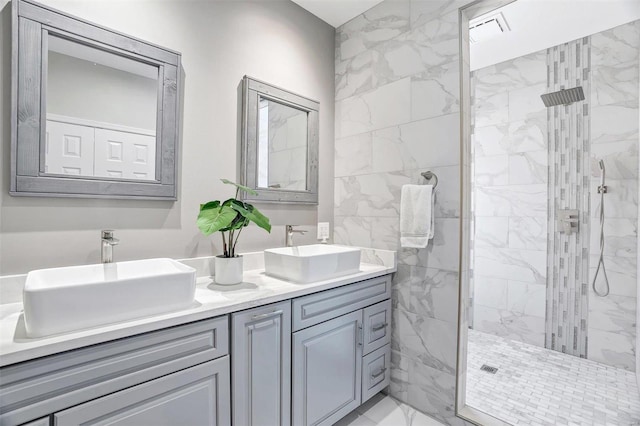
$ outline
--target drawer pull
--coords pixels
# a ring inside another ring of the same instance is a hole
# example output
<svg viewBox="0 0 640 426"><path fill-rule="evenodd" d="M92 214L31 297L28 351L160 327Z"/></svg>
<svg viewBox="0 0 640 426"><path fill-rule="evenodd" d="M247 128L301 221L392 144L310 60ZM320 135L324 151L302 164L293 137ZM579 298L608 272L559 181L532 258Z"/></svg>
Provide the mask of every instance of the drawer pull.
<svg viewBox="0 0 640 426"><path fill-rule="evenodd" d="M388 325L388 323L383 323L375 325L370 329L374 332L378 331L387 327Z"/></svg>
<svg viewBox="0 0 640 426"><path fill-rule="evenodd" d="M283 310L277 310L269 313L261 314L260 314L252 316L252 320L254 321L267 319L272 317L279 316L283 314Z"/></svg>
<svg viewBox="0 0 640 426"><path fill-rule="evenodd" d="M377 371L379 372L377 372L372 374L371 377L373 379L375 379L382 375L387 369L386 367L384 367Z"/></svg>

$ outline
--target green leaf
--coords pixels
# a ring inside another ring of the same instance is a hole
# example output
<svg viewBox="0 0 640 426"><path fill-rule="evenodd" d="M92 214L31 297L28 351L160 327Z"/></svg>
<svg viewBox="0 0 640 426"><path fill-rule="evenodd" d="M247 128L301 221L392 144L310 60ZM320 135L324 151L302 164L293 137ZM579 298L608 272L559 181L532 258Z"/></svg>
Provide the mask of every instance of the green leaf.
<svg viewBox="0 0 640 426"><path fill-rule="evenodd" d="M258 195L258 193L254 190L246 186L235 183L226 179L221 179L222 182L226 184L234 185L238 189L248 193L252 195Z"/></svg>
<svg viewBox="0 0 640 426"><path fill-rule="evenodd" d="M222 230L230 226L237 215L237 211L227 206L220 206L219 200L201 205L199 214L197 220L197 226L203 234L208 236L215 232Z"/></svg>
<svg viewBox="0 0 640 426"><path fill-rule="evenodd" d="M252 205L247 203L243 203L236 200L236 202L233 202L230 207L238 212L247 219L253 222L261 228L265 229L267 232L271 232L271 226L268 218L260 212Z"/></svg>

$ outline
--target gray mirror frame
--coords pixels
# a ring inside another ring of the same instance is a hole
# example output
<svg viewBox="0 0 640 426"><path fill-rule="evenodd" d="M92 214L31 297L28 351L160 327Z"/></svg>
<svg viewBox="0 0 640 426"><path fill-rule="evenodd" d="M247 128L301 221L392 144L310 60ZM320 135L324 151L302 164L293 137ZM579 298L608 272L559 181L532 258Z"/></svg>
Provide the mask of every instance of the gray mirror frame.
<svg viewBox="0 0 640 426"><path fill-rule="evenodd" d="M126 35L28 0L13 0L12 21L12 59L11 176L9 193L15 196L138 199L161 200L177 200L177 185L179 142L179 99L181 54ZM156 137L156 177L154 181L121 180L108 178L72 177L44 174L44 145L46 126L46 101L47 41L48 33L122 56L159 67Z"/></svg>
<svg viewBox="0 0 640 426"><path fill-rule="evenodd" d="M243 115L241 135L241 180L243 184L256 191L257 195L243 193L243 199L257 202L303 204L318 205L318 199L319 117L319 102L247 76L243 80ZM258 161L257 157L258 147L258 105L260 96L308 112L307 137L308 144L307 161L307 191L296 191L266 188L258 188Z"/></svg>

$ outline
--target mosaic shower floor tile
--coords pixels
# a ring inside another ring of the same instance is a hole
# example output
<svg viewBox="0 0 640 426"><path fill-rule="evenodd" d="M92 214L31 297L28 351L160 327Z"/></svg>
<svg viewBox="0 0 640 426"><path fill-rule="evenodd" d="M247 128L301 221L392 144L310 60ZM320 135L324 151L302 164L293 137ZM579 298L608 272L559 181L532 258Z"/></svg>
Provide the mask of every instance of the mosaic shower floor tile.
<svg viewBox="0 0 640 426"><path fill-rule="evenodd" d="M640 397L634 373L570 355L476 331L470 330L468 336L467 391L466 399L468 405L514 425L540 425L621 426L640 425ZM498 369L494 374L482 368L484 365Z"/></svg>

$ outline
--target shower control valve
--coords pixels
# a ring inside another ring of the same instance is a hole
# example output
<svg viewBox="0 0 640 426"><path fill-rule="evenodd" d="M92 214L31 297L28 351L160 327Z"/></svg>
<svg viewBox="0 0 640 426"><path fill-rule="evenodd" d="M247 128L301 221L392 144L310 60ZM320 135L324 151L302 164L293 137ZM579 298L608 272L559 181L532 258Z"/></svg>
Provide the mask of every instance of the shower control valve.
<svg viewBox="0 0 640 426"><path fill-rule="evenodd" d="M573 233L578 231L579 227L579 210L575 209L559 209L556 214L558 227L559 232L567 234Z"/></svg>

